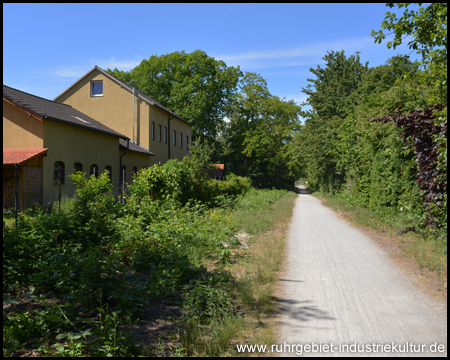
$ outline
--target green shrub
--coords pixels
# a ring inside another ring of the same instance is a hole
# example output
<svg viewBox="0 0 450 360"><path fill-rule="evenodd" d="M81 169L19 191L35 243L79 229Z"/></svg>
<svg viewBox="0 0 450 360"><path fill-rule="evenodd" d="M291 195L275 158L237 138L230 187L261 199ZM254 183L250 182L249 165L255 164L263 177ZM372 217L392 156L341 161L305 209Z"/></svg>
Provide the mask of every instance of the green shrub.
<svg viewBox="0 0 450 360"><path fill-rule="evenodd" d="M111 192L113 186L109 178L108 172L104 172L97 179L93 174L88 180L83 172L76 172L70 175L77 188L74 199L73 208L73 218L79 228L84 230L84 236L86 240L91 241L97 245L101 240L110 238L112 234L113 226L117 213L119 204L115 204L115 199Z"/></svg>
<svg viewBox="0 0 450 360"><path fill-rule="evenodd" d="M223 206L229 206L233 205L233 201L237 196L245 194L251 187L251 183L250 178L233 175L235 174L230 174L225 181L220 181L209 178L206 179L196 180L195 185L195 198L214 207Z"/></svg>
<svg viewBox="0 0 450 360"><path fill-rule="evenodd" d="M232 312L233 307L231 295L229 290L231 277L225 273L212 272L202 280L196 280L192 282L192 287L189 291L184 301L183 305L187 315L185 316L189 319L199 323L204 323L213 318L219 319Z"/></svg>
<svg viewBox="0 0 450 360"><path fill-rule="evenodd" d="M146 169L142 170L134 176L133 183L129 186L132 196L139 201L146 197L149 197L155 200L161 200L171 198L176 200L182 203L186 203L193 195L193 186L191 180L190 173L187 165L177 159L173 159L168 161L163 165L156 164Z"/></svg>

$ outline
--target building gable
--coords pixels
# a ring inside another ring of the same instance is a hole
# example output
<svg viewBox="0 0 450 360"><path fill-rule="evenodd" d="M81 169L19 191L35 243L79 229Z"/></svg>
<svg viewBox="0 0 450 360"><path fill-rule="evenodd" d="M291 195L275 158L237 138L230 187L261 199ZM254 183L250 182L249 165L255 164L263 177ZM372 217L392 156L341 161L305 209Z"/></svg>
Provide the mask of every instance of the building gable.
<svg viewBox="0 0 450 360"><path fill-rule="evenodd" d="M186 121L145 94L123 82L96 66L61 94L54 99L79 109L119 132L131 138L131 142L149 148L156 156L154 161L163 163L170 158L182 158L189 154L189 146L191 139L192 126Z"/></svg>

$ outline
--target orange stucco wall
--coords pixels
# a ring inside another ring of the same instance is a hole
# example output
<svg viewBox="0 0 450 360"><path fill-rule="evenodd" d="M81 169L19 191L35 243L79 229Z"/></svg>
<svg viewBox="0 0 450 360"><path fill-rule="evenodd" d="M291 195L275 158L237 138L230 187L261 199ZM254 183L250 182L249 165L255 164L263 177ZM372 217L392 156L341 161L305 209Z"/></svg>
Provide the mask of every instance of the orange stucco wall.
<svg viewBox="0 0 450 360"><path fill-rule="evenodd" d="M97 70L94 70L83 78L72 87L55 99L55 101L68 104L107 126L131 138L132 134L133 99L131 94L126 90L122 88L101 73ZM97 96L91 97L91 92L90 88L93 80L103 80L103 96Z"/></svg>
<svg viewBox="0 0 450 360"><path fill-rule="evenodd" d="M58 187L53 178L55 162L60 161L64 162L65 166L65 184L61 186L61 194L71 197L75 194L75 187L69 175L74 171L74 165L76 162L81 163L83 167L82 171L90 177L90 165L96 164L101 175L105 170L106 166L111 166L112 170L112 181L114 188L113 192L116 197L119 193L119 178L120 174L119 167L120 155L125 152L119 149L119 139L116 137L61 123L49 120L44 120L44 147L48 148L47 156L43 157L43 204L46 205L58 199ZM126 181L131 183L133 167L137 167L139 169L150 166L151 158L150 156L128 151L126 155L122 157L122 165L126 166Z"/></svg>
<svg viewBox="0 0 450 360"><path fill-rule="evenodd" d="M43 148L43 122L29 115L21 109L11 104L4 100L3 103L3 149Z"/></svg>
<svg viewBox="0 0 450 360"><path fill-rule="evenodd" d="M100 173L105 171L106 166L110 166L112 170L113 195L119 196L120 157L125 151L119 149L119 138L117 137L47 119L39 120L21 109L4 100L3 105L3 149L48 148L47 155L28 161L26 168L42 168L42 205L48 205L57 200L59 195L58 186L54 179L54 164L58 161L63 162L65 167L65 180L61 188L61 195L71 197L75 192L74 184L69 176L74 170L74 163L81 163L83 167L82 171L89 176L91 164L96 164ZM133 176L133 168L140 169L149 167L153 163L151 156L131 151L127 152L122 158L122 165L126 167L126 182L131 183ZM20 188L23 190L23 183Z"/></svg>
<svg viewBox="0 0 450 360"><path fill-rule="evenodd" d="M95 69L54 100L68 104L109 127L133 139L133 93L99 71ZM163 139L158 142L158 124L163 129L168 126L169 113L155 106L151 105L137 96L134 97L134 141L148 149L156 155L152 160L152 163L163 163L168 160L169 156L168 144L164 143ZM180 159L189 154L189 149L186 149L186 134L191 140L191 126L175 117L170 122L170 157ZM103 96L90 96L91 81L103 80ZM177 145L173 146L172 139L173 130L177 131ZM151 127L153 121L155 125L155 138L151 139ZM183 135L183 148L179 147L179 137L180 131Z"/></svg>

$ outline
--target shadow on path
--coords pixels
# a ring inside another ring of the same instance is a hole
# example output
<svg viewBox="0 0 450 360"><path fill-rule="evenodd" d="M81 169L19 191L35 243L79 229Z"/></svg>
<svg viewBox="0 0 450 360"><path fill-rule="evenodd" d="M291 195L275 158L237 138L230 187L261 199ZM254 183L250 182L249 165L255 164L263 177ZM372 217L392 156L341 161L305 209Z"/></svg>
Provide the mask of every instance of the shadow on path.
<svg viewBox="0 0 450 360"><path fill-rule="evenodd" d="M287 317L290 321L295 320L299 322L305 322L313 319L324 320L337 320L326 312L320 309L312 304L313 302L312 300L308 300L300 301L289 299L283 299L275 297L273 298L278 304L277 308L277 312L281 315L287 315Z"/></svg>

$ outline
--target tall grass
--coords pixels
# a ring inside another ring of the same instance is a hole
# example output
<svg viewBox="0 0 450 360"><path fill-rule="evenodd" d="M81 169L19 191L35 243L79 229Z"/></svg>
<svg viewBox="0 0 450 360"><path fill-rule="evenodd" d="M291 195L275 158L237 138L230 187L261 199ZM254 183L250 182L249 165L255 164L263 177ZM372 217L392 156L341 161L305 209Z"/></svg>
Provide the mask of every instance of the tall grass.
<svg viewBox="0 0 450 360"><path fill-rule="evenodd" d="M283 257L285 226L289 221L295 194L277 190L250 190L245 195L231 196L213 207L194 200L183 203L169 197L158 199L142 196L138 198L130 197L125 205L114 202L108 190L108 177L104 175L85 181L79 173L80 184L76 198L64 200L60 211L55 207L49 212L37 210L20 216L17 229L3 221L3 262L4 320L3 328L4 356L22 355L32 350L38 355L83 356L116 356L155 355L155 349L134 342L129 329L138 323L150 301L169 302L177 307L182 315L172 321L181 323L182 333L172 334L168 343L160 342L156 354L212 356L236 355L234 344L271 338L271 330L266 321L272 308L273 285ZM246 240L239 238L245 232ZM23 306L31 311L22 312Z"/></svg>
<svg viewBox="0 0 450 360"><path fill-rule="evenodd" d="M229 265L225 269L233 275L234 281L234 306L238 311L212 318L206 326L194 320L191 324L191 331L186 333L186 347L193 356L230 356L243 355L237 352L235 344L272 344L276 341L275 330L270 322L275 306L273 294L275 284L283 261L287 228L291 218L293 208L293 204L296 194L292 192L272 190L252 190L245 196L238 200L233 216L235 227L243 238L242 243L249 247L245 249L238 247L232 250L234 254Z"/></svg>

